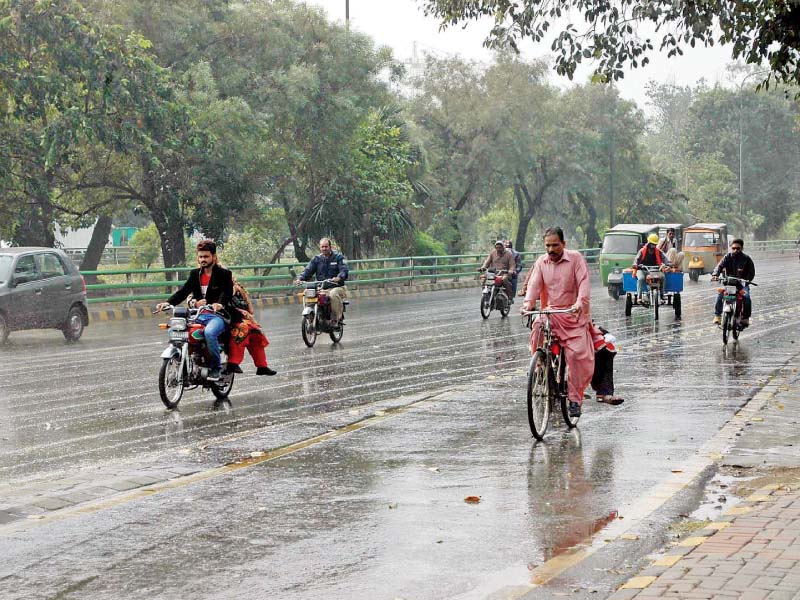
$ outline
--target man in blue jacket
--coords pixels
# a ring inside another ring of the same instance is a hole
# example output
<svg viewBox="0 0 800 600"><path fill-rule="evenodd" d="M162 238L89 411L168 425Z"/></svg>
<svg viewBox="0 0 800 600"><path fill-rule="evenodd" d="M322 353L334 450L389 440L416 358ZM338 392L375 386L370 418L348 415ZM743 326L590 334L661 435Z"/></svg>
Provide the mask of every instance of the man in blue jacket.
<svg viewBox="0 0 800 600"><path fill-rule="evenodd" d="M314 275L317 282L329 279L335 283L336 287L326 290L331 303L332 315L332 327L337 327L342 318L343 312L343 301L346 297L346 288L344 284L348 276L349 270L345 257L340 252L332 251L331 242L328 238L322 238L319 243L321 253L313 258L297 279L297 283L309 280Z"/></svg>

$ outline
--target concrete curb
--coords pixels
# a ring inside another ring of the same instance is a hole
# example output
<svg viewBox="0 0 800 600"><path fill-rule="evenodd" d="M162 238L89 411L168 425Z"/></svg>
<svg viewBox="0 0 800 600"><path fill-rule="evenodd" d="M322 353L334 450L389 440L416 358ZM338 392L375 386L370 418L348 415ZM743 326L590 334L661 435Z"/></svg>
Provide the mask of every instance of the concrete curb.
<svg viewBox="0 0 800 600"><path fill-rule="evenodd" d="M375 298L465 288L477 286L477 280L471 279L469 280L425 284L410 286L395 286L383 288L369 288L348 290L348 299L361 298ZM155 317L151 313L151 307L136 306L127 308L89 308L89 323L116 321L121 321ZM297 294L252 299L256 308L267 308L301 303Z"/></svg>

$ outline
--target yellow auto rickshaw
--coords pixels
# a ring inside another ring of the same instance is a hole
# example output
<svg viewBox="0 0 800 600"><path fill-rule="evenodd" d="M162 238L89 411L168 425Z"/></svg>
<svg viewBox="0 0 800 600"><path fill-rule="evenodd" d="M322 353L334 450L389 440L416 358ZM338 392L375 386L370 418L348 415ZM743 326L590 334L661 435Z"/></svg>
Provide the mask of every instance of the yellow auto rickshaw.
<svg viewBox="0 0 800 600"><path fill-rule="evenodd" d="M690 280L696 282L702 274L710 274L728 250L728 242L727 225L723 223L698 223L683 230L683 251L685 255L684 262L689 273Z"/></svg>

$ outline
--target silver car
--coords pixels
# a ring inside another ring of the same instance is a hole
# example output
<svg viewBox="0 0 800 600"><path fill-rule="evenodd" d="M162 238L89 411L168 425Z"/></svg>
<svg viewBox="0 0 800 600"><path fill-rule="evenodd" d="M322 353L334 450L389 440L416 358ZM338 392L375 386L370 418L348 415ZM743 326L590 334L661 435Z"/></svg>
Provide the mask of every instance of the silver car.
<svg viewBox="0 0 800 600"><path fill-rule="evenodd" d="M88 323L88 314L85 282L75 266L62 251L50 248L30 247L0 248L0 344L5 343L11 331L27 329L55 328L61 330L68 341L78 341Z"/></svg>

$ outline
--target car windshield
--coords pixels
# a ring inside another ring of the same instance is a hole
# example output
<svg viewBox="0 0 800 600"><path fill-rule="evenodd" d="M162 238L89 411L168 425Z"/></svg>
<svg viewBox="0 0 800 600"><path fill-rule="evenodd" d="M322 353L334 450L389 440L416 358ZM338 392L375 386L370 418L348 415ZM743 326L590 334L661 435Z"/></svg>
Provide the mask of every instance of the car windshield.
<svg viewBox="0 0 800 600"><path fill-rule="evenodd" d="M635 255L638 250L638 236L634 235L606 235L603 242L602 253L607 254L624 254Z"/></svg>
<svg viewBox="0 0 800 600"><path fill-rule="evenodd" d="M8 280L13 259L12 255L0 255L0 283L3 283Z"/></svg>
<svg viewBox="0 0 800 600"><path fill-rule="evenodd" d="M693 247L716 246L720 243L720 236L718 232L708 232L690 232L686 233L683 243L683 247Z"/></svg>

